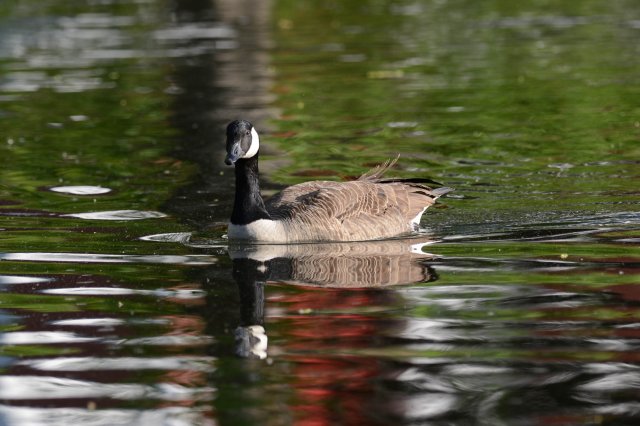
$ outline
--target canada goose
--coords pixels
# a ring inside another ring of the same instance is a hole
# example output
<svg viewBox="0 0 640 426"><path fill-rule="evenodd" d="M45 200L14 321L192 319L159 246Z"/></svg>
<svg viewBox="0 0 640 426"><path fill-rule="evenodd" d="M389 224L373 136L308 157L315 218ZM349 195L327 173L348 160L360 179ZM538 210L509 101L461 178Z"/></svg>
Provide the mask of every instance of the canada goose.
<svg viewBox="0 0 640 426"><path fill-rule="evenodd" d="M383 179L383 175L397 160L389 161L360 176L357 180L345 182L315 181L299 184L286 188L271 198L265 203L260 193L258 164L259 148L259 136L252 124L244 120L235 120L228 125L226 131L226 165L235 165L235 176L236 184L234 205L228 230L228 239L278 243L287 243L321 241L360 241L386 238L408 233L417 229L422 214L439 197L451 191L451 188L432 189L420 183L420 179Z"/></svg>

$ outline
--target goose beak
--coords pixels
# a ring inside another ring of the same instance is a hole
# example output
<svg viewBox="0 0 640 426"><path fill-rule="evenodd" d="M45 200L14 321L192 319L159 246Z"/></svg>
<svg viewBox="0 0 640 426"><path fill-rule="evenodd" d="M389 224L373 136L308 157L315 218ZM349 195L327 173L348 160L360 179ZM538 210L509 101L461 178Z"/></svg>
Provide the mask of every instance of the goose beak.
<svg viewBox="0 0 640 426"><path fill-rule="evenodd" d="M230 165L234 165L238 159L239 159L245 154L242 150L240 146L240 142L238 141L233 144L230 151L227 154L225 160L225 164Z"/></svg>

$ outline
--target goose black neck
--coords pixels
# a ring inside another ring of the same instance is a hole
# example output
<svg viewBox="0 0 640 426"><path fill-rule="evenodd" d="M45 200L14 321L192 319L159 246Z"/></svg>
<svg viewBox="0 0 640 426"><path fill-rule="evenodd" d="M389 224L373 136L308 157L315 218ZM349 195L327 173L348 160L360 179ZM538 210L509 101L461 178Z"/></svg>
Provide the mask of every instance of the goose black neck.
<svg viewBox="0 0 640 426"><path fill-rule="evenodd" d="M267 212L260 191L259 183L258 154L248 159L240 159L235 162L235 175L236 181L235 198L233 210L231 218L231 223L237 225L244 225L260 219L272 219Z"/></svg>

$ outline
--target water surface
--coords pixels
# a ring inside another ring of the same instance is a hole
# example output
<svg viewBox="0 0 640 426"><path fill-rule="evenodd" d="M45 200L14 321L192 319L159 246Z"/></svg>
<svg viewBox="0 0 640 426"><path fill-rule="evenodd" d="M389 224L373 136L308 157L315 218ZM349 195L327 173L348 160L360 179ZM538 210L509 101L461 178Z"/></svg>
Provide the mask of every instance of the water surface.
<svg viewBox="0 0 640 426"><path fill-rule="evenodd" d="M634 2L415 2L225 1L205 2L121 1L60 3L23 0L0 4L0 423L10 425L268 424L591 425L636 425L639 416L640 268L640 103L640 7ZM223 125L237 116L253 120L262 135L261 167L264 193L308 179L348 179L399 153L402 159L390 175L427 177L457 189L424 215L421 232L409 238L378 242L279 246L229 246L224 236L233 194L232 172L223 165Z"/></svg>

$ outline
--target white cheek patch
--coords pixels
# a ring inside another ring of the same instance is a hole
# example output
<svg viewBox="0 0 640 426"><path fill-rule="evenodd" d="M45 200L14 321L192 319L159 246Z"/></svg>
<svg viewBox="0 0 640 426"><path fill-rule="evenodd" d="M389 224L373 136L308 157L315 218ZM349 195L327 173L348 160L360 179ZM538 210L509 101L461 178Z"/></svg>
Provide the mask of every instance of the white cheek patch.
<svg viewBox="0 0 640 426"><path fill-rule="evenodd" d="M259 137L257 132L254 126L251 131L251 144L248 151L247 152L242 158L250 158L256 155L259 149Z"/></svg>

